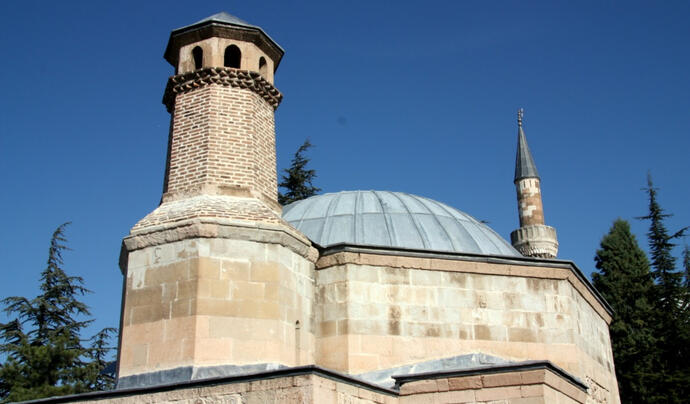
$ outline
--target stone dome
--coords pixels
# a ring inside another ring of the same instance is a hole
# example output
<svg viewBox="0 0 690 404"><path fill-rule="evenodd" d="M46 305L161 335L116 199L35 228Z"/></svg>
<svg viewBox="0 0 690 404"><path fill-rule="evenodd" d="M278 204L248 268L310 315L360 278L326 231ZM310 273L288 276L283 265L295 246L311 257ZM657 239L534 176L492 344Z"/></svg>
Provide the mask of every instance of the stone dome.
<svg viewBox="0 0 690 404"><path fill-rule="evenodd" d="M488 255L521 256L512 246L489 227L467 214L437 201L407 193L383 191L345 191L314 196L285 206L283 210L283 218L311 240L323 247L339 244L386 247L448 252L455 252Z"/></svg>

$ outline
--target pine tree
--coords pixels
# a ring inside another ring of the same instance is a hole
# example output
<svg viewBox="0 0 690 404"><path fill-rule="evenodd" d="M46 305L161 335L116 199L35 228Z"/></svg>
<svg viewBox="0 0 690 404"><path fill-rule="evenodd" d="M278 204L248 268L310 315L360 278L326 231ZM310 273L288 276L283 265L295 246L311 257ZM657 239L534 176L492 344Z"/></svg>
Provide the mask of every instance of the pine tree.
<svg viewBox="0 0 690 404"><path fill-rule="evenodd" d="M654 402L677 403L684 403L690 395L690 352L688 348L688 320L687 311L683 309L686 295L684 284L684 274L676 269L676 259L672 253L675 246L673 240L683 237L688 228L686 227L672 234L668 233L664 220L672 215L664 213L657 200L657 190L654 186L650 175L648 175L646 191L649 201L649 213L639 219L649 220L650 226L647 234L649 245L653 278L655 282L654 304L655 334L657 341L658 358L659 362L656 374L657 395L653 396Z"/></svg>
<svg viewBox="0 0 690 404"><path fill-rule="evenodd" d="M303 155L312 145L307 138L304 143L299 147L292 160L290 168L284 170L286 174L282 176L279 186L287 190L284 194L279 192L278 201L281 205L286 205L299 200L305 199L318 193L322 189L313 186L312 182L316 175L315 170L311 169L305 169L310 160Z"/></svg>
<svg viewBox="0 0 690 404"><path fill-rule="evenodd" d="M595 257L596 267L599 272L592 273L593 283L616 312L610 327L613 353L622 403L642 403L655 388L653 383L654 365L654 349L655 341L651 325L653 309L650 299L653 286L649 264L645 253L641 250L635 237L631 232L629 222L618 218L609 231L603 238Z"/></svg>
<svg viewBox="0 0 690 404"><path fill-rule="evenodd" d="M18 401L44 397L77 393L93 390L101 386L93 382L102 369L102 363L94 364L93 355L101 348L100 359L104 355L106 335L113 332L104 330L98 349L87 348L82 345L81 332L94 320L80 320L90 315L89 308L77 298L89 292L83 285L83 278L68 276L63 269L63 251L67 250L64 233L68 223L64 223L55 230L51 239L46 269L41 273L40 294L33 299L16 296L3 299L4 310L12 320L0 325L0 353L6 355L6 362L0 366L0 398L4 401Z"/></svg>

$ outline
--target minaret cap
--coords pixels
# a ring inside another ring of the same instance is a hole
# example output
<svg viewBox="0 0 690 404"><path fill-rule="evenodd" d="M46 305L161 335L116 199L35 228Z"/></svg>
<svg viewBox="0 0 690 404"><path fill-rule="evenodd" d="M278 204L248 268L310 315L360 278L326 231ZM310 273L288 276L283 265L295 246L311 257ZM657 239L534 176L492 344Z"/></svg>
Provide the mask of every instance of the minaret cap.
<svg viewBox="0 0 690 404"><path fill-rule="evenodd" d="M521 179L528 178L539 178L536 166L528 145L522 124L524 113L524 111L521 107L518 111L518 145L517 150L514 181L516 182Z"/></svg>
<svg viewBox="0 0 690 404"><path fill-rule="evenodd" d="M171 32L169 41L164 54L165 59L174 66L178 66L179 49L183 46L212 37L218 37L238 40L253 43L269 56L274 62L274 71L276 70L285 52L262 28L246 22L226 12L220 12L190 25L176 29Z"/></svg>

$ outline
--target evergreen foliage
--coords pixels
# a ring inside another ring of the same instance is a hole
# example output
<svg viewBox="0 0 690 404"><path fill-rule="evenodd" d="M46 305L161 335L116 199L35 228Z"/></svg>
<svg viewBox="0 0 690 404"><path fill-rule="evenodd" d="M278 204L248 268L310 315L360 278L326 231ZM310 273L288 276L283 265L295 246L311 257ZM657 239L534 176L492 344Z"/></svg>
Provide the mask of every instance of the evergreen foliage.
<svg viewBox="0 0 690 404"><path fill-rule="evenodd" d="M596 268L600 271L592 274L593 284L616 311L610 327L610 332L621 399L623 403L641 403L654 389L655 339L652 331L653 307L651 302L653 286L648 259L630 230L630 225L626 220L616 219L608 234L603 237L595 258Z"/></svg>
<svg viewBox="0 0 690 404"><path fill-rule="evenodd" d="M81 277L68 276L63 269L63 251L67 250L64 233L68 223L63 223L52 235L46 268L41 274L40 294L31 300L17 295L3 299L4 310L12 320L0 325L0 353L7 358L0 366L0 401L9 402L113 388L113 380L101 374L109 348L107 343L114 330L107 327L94 336L92 346L85 347L81 338L82 331L94 320L81 320L90 315L88 306L77 299L90 291L85 288Z"/></svg>
<svg viewBox="0 0 690 404"><path fill-rule="evenodd" d="M649 221L647 236L649 248L649 262L639 247L627 222L620 220L616 221L608 234L603 238L595 259L598 272L592 275L594 284L611 305L616 313L610 327L613 352L622 403L685 403L690 395L690 283L690 252L687 247L683 252L682 259L684 271L676 269L677 259L673 255L674 241L684 236L688 227L670 234L664 221L671 215L664 212L658 201L658 191L653 185L652 178L648 176L646 191L648 198L648 215L638 218Z"/></svg>
<svg viewBox="0 0 690 404"><path fill-rule="evenodd" d="M655 331L659 364L656 372L658 393L655 397L655 402L684 403L690 395L690 356L688 356L688 334L687 326L688 314L684 307L684 303L687 293L685 286L684 273L676 269L676 257L673 256L674 240L684 236L687 227L670 235L664 222L671 215L664 212L657 200L657 190L654 186L650 175L648 175L646 191L648 198L648 214L640 218L649 221L648 241L652 268L651 272L655 282L655 294L654 298L655 310Z"/></svg>
<svg viewBox="0 0 690 404"><path fill-rule="evenodd" d="M287 175L282 175L279 187L283 188L287 191L284 193L279 192L278 201L281 205L286 205L299 200L305 199L318 193L321 189L314 186L312 182L316 175L315 170L306 168L307 163L311 160L303 155L312 145L308 138L299 148L292 159L291 166L284 170Z"/></svg>

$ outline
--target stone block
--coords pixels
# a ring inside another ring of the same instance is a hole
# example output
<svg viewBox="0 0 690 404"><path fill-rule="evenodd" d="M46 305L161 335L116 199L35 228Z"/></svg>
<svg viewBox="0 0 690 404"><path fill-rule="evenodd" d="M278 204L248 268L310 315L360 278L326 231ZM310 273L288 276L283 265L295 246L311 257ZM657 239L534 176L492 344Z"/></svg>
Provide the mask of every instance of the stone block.
<svg viewBox="0 0 690 404"><path fill-rule="evenodd" d="M437 387L437 391L442 392L449 391L449 383L447 378L439 378L441 379L436 379Z"/></svg>
<svg viewBox="0 0 690 404"><path fill-rule="evenodd" d="M537 342L537 335L535 331L531 329L527 328L508 328L508 340L518 342Z"/></svg>
<svg viewBox="0 0 690 404"><path fill-rule="evenodd" d="M192 278L220 280L221 261L219 259L215 259L206 257L199 257L196 261L196 265L194 265L194 262L190 262L190 275Z"/></svg>
<svg viewBox="0 0 690 404"><path fill-rule="evenodd" d="M520 374L522 381L522 385L533 384L540 384L544 382L545 378L545 370L534 370L530 371L521 372Z"/></svg>
<svg viewBox="0 0 690 404"><path fill-rule="evenodd" d="M489 387L512 386L518 386L522 384L520 372L508 372L504 373L485 375L481 376L482 384L485 388Z"/></svg>
<svg viewBox="0 0 690 404"><path fill-rule="evenodd" d="M162 300L163 289L162 285L152 285L154 286L143 287L143 288L127 290L126 295L126 302L131 307L142 306L160 303Z"/></svg>
<svg viewBox="0 0 690 404"><path fill-rule="evenodd" d="M310 376L298 376L296 377L281 377L277 378L265 379L253 381L249 383L249 391L261 391L270 390L285 389L290 388L294 386L300 386L311 385ZM305 384L295 384L294 381L295 378L303 378L300 380L305 380L309 382Z"/></svg>
<svg viewBox="0 0 690 404"><path fill-rule="evenodd" d="M198 281L196 280L185 280L177 282L177 288L175 296L175 300L184 299L192 299L197 297L197 293Z"/></svg>
<svg viewBox="0 0 690 404"><path fill-rule="evenodd" d="M145 282L145 286L156 286L165 283L175 282L182 279L188 279L189 263L188 261L180 261L161 266L148 267L144 270Z"/></svg>
<svg viewBox="0 0 690 404"><path fill-rule="evenodd" d="M448 378L449 390L455 390L478 389L482 389L482 382L480 376L466 376L462 377Z"/></svg>
<svg viewBox="0 0 690 404"><path fill-rule="evenodd" d="M410 270L401 268L384 267L379 273L379 282L383 284L400 285L408 285L410 282Z"/></svg>
<svg viewBox="0 0 690 404"><path fill-rule="evenodd" d="M242 308L252 309L251 304L246 301L240 302L222 300L205 298L195 299L195 310L193 314L215 316L238 316L241 309ZM247 317L253 317L252 315Z"/></svg>
<svg viewBox="0 0 690 404"><path fill-rule="evenodd" d="M191 315L193 310L192 305L193 299L177 299L170 303L170 314L171 318L182 317Z"/></svg>
<svg viewBox="0 0 690 404"><path fill-rule="evenodd" d="M438 393L436 397L436 403L474 403L476 400L476 394L474 390L465 390L463 391L451 391Z"/></svg>
<svg viewBox="0 0 690 404"><path fill-rule="evenodd" d="M375 283L379 283L379 274L380 268L366 265L349 265L345 274L348 281L352 282Z"/></svg>
<svg viewBox="0 0 690 404"><path fill-rule="evenodd" d="M436 380L432 379L428 379L426 380L422 380L409 382L402 385L400 389L400 394L403 395L418 394L422 393L437 392L438 390Z"/></svg>
<svg viewBox="0 0 690 404"><path fill-rule="evenodd" d="M281 273L279 264L275 262L252 262L250 272L250 280L256 282L280 282L281 278Z"/></svg>
<svg viewBox="0 0 690 404"><path fill-rule="evenodd" d="M263 282L232 281L230 285L232 300L260 300L265 298L267 284ZM272 284L274 289L277 288L277 284ZM278 299L269 299L273 301Z"/></svg>
<svg viewBox="0 0 690 404"><path fill-rule="evenodd" d="M280 319L280 306L277 302L273 302L258 300L245 300L247 301L231 302L228 304L232 307L231 312L234 312L236 316L250 318L273 319ZM220 307L221 309L225 307L226 302L221 302Z"/></svg>
<svg viewBox="0 0 690 404"><path fill-rule="evenodd" d="M222 260L219 272L219 276L221 280L245 281L249 281L250 277L250 271L251 263L247 260Z"/></svg>
<svg viewBox="0 0 690 404"><path fill-rule="evenodd" d="M170 309L168 305L159 303L155 304L152 304L141 306L132 307L130 322L131 320L131 324L136 324L148 322L154 322L165 318L169 318L170 314Z"/></svg>
<svg viewBox="0 0 690 404"><path fill-rule="evenodd" d="M171 341L179 341L183 339L193 339L196 337L206 335L198 335L197 320L193 317L183 317L179 318L175 318L168 320L166 320L159 325L159 328L163 330L161 337L157 338L156 334L149 334L149 341L162 341L166 342Z"/></svg>
<svg viewBox="0 0 690 404"><path fill-rule="evenodd" d="M167 341L169 342L154 341L149 345L148 350L147 367L149 371L155 370L160 367L170 367L171 364L178 364L183 358L182 346L189 342L182 340L176 341Z"/></svg>
<svg viewBox="0 0 690 404"><path fill-rule="evenodd" d="M541 384L536 384L532 385L524 385L520 387L521 389L521 393L522 397L543 397L544 393L544 386Z"/></svg>
<svg viewBox="0 0 690 404"><path fill-rule="evenodd" d="M436 399L437 395L436 393L419 393L421 394L405 395L399 397L399 404L438 404Z"/></svg>
<svg viewBox="0 0 690 404"><path fill-rule="evenodd" d="M197 280L198 284L197 291L197 296L200 298L229 299L230 297L230 285L228 281L222 281L215 279L202 278Z"/></svg>
<svg viewBox="0 0 690 404"><path fill-rule="evenodd" d="M133 344L145 344L151 341L159 341L163 339L163 332L164 326L161 321L157 322L150 322L130 325L123 328L123 337Z"/></svg>
<svg viewBox="0 0 690 404"><path fill-rule="evenodd" d="M319 323L318 334L319 337L330 336L336 335L337 333L337 322L335 321L325 321Z"/></svg>
<svg viewBox="0 0 690 404"><path fill-rule="evenodd" d="M501 387L485 388L475 391L475 396L477 401L485 401L504 400L517 399L521 398L521 390L520 386L510 386L506 387Z"/></svg>

